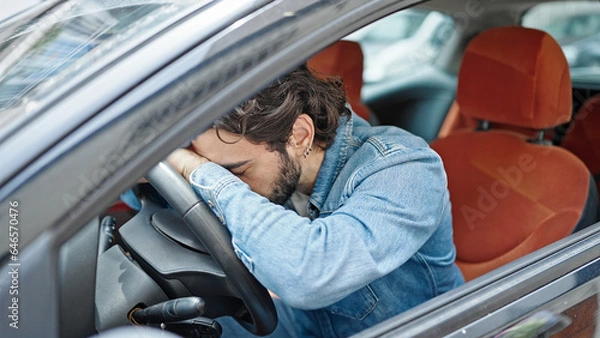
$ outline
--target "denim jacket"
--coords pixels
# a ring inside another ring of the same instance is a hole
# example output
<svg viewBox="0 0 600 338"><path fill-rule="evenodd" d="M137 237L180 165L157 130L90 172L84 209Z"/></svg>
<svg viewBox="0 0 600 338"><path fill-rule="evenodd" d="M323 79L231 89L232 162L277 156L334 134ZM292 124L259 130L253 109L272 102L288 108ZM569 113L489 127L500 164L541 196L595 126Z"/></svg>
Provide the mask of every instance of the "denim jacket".
<svg viewBox="0 0 600 338"><path fill-rule="evenodd" d="M233 245L238 256L262 284L280 297L283 302L298 311L303 311L313 334L323 336L348 336L402 312L463 283L463 278L455 263L455 249L452 238L451 211L446 177L440 157L421 139L399 128L386 126L373 127L354 114L349 118L342 118L333 145L327 150L307 206L309 217L303 217L288 208L271 203L265 198L251 191L247 185L223 168L213 163L205 163L191 174L192 187L207 203L231 232Z"/></svg>

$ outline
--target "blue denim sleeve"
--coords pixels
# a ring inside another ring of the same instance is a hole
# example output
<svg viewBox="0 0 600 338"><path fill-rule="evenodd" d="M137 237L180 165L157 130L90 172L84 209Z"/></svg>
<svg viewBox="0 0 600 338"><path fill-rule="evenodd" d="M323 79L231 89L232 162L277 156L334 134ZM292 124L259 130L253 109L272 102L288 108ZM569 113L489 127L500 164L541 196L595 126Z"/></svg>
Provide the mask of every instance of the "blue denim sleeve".
<svg viewBox="0 0 600 338"><path fill-rule="evenodd" d="M346 185L345 198L337 210L323 210L318 218L311 220L270 202L265 198L251 191L247 185L223 168L213 163L203 164L191 174L192 187L223 221L231 232L233 245L237 255L262 284L291 306L302 309L316 309L330 305L369 283L393 271L414 255L439 226L445 208L449 208L446 178L439 156L429 149L415 149L406 153L398 152L364 165L354 173Z"/></svg>

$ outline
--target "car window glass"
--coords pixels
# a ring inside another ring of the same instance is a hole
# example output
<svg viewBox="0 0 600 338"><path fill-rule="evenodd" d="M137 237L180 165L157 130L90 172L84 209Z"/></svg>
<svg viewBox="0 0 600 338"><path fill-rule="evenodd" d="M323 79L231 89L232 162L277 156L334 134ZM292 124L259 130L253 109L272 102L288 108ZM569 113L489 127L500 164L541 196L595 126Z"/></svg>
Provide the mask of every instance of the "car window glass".
<svg viewBox="0 0 600 338"><path fill-rule="evenodd" d="M363 77L366 86L400 76L407 72L412 72L420 66L433 64L441 52L441 48L445 45L454 29L454 24L452 18L439 12L416 9L409 9L391 15L361 29L349 35L345 39L358 42L361 46L364 56L364 72Z"/></svg>
<svg viewBox="0 0 600 338"><path fill-rule="evenodd" d="M545 31L555 38L562 48L571 69L571 74L574 79L583 77L600 83L600 2L578 1L564 1L540 4L532 8L522 17L522 26L538 29Z"/></svg>
<svg viewBox="0 0 600 338"><path fill-rule="evenodd" d="M195 1L182 1L178 3L154 0L147 1L135 0L112 1L62 2L28 23L17 28L0 45L0 120L12 111L23 109L27 111L36 100L71 78L77 73L101 59L124 43L154 26L172 17L174 12L181 11L192 5Z"/></svg>

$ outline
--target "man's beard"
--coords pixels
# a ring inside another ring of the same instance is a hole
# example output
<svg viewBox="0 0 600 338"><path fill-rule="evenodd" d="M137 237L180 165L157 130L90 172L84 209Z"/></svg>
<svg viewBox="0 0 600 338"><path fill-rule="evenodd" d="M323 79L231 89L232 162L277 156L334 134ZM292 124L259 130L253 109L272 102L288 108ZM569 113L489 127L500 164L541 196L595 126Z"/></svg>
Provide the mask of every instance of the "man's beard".
<svg viewBox="0 0 600 338"><path fill-rule="evenodd" d="M280 167L280 177L273 183L272 188L273 190L269 199L271 202L281 205L287 202L298 186L301 173L299 166L285 151L279 153L281 162Z"/></svg>

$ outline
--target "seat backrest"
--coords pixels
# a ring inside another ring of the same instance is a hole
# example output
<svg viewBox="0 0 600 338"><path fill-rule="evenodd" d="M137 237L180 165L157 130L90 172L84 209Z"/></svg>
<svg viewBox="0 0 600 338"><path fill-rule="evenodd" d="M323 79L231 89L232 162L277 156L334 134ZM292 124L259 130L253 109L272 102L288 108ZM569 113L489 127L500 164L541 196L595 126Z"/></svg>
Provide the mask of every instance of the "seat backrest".
<svg viewBox="0 0 600 338"><path fill-rule="evenodd" d="M600 190L600 94L598 94L587 100L575 115L571 125L562 143L562 146L578 156L586 165L591 172L595 179L598 190Z"/></svg>
<svg viewBox="0 0 600 338"><path fill-rule="evenodd" d="M467 117L460 113L460 108L455 99L447 113L439 131L437 137L442 138L447 136L459 130L467 128L471 129L475 129L477 126L477 120Z"/></svg>
<svg viewBox="0 0 600 338"><path fill-rule="evenodd" d="M436 138L442 138L463 129L468 129L472 130L478 127L478 119L461 114L458 102L455 100L447 111ZM493 127L498 129L509 130L532 137L536 136L538 132L536 129L519 127L511 125L494 124ZM549 130L545 132L544 138L549 141L553 140L554 134L554 130Z"/></svg>
<svg viewBox="0 0 600 338"><path fill-rule="evenodd" d="M520 27L499 27L484 32L474 38L467 47L458 76L457 99L461 114L468 118L492 123L501 127L488 130L463 129L433 142L431 146L442 156L447 173L453 217L454 237L457 250L457 263L467 281L568 235L583 222L593 222L587 219L589 200L594 198L590 193L590 175L585 166L576 156L562 148L553 146L543 141L530 140L526 134L514 130L519 128L542 130L567 122L571 116L571 84L568 64L559 46L553 38L541 31Z"/></svg>
<svg viewBox="0 0 600 338"><path fill-rule="evenodd" d="M368 121L370 120L371 116L370 110L363 102L361 98L361 91L363 84L363 52L358 42L342 40L331 45L317 54L307 61L307 65L318 76L324 77L329 76L338 76L342 78L344 86L348 96L348 101L355 113Z"/></svg>

